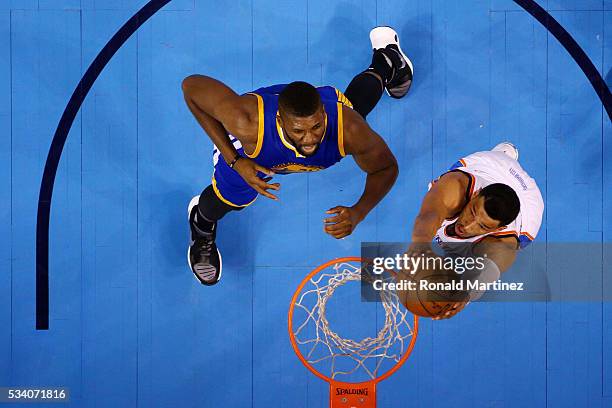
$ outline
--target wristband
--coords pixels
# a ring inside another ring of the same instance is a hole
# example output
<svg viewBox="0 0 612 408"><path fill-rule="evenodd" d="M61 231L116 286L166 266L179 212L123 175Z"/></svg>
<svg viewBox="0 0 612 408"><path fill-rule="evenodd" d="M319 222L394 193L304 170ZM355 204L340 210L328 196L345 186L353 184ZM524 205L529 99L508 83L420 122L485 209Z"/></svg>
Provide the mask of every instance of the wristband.
<svg viewBox="0 0 612 408"><path fill-rule="evenodd" d="M241 157L242 159L242 156L238 154L237 153L234 159L233 159L231 163L228 164L229 167L233 169L234 166Z"/></svg>

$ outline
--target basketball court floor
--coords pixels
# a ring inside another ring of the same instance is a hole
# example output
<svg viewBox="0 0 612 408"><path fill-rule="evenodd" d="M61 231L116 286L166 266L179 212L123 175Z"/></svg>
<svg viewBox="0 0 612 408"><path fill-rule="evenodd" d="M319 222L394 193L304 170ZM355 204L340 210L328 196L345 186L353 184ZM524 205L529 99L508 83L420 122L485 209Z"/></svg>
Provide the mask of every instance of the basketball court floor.
<svg viewBox="0 0 612 408"><path fill-rule="evenodd" d="M0 8L0 387L64 386L70 388L70 407L328 407L329 386L302 366L292 349L287 332L288 305L299 282L313 268L336 257L359 256L361 241L406 242L428 183L464 155L510 140L519 148L522 166L537 180L546 205L538 243L610 244L612 225L612 126L604 105L582 67L555 34L518 3L510 0L243 0L172 0L143 23L112 56L76 112L57 170L49 221L49 330L35 330L37 215L43 171L56 129L71 97L88 67L121 26L148 2L144 0L2 0ZM196 72L218 78L239 92L297 80L344 89L353 76L368 66L371 56L368 33L376 25L393 25L415 67L414 85L406 98L397 101L385 95L368 120L396 155L401 173L392 191L348 239L335 240L323 232L324 211L336 205L352 205L363 189L363 177L350 157L326 171L283 177L279 203L261 197L248 209L229 215L219 223L218 243L224 259L223 280L214 287L203 287L193 277L184 259L189 238L185 207L211 181L212 145L183 103L181 79ZM474 303L450 320L421 319L414 351L402 368L378 386L378 407L612 407L612 304L603 302ZM536 0L576 41L601 77L609 83L612 54L612 0ZM599 278L603 288L612 289L611 260L602 256ZM347 306L342 312L355 328L371 324L365 315Z"/></svg>

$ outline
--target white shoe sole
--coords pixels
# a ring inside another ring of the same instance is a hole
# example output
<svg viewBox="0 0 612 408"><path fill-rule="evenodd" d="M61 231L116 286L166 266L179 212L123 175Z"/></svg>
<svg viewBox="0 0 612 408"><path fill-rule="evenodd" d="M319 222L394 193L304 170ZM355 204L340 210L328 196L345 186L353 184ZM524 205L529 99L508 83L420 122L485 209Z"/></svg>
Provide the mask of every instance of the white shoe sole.
<svg viewBox="0 0 612 408"><path fill-rule="evenodd" d="M406 61L414 77L414 72L413 65L411 61L402 50L400 46L399 37L396 32L391 27L385 26L379 26L381 27L376 27L370 31L370 39L373 50L384 48L389 44L393 44L397 45L399 51L403 57Z"/></svg>
<svg viewBox="0 0 612 408"><path fill-rule="evenodd" d="M188 206L188 224L190 220L190 215L192 210L194 206L198 204L200 195L195 195L191 200ZM222 257L217 247L217 252L219 257L220 265L220 272L217 281L218 283L221 279L222 273ZM187 263L191 271L190 256L190 251L191 245L188 246L187 257ZM193 275L197 282L201 284L200 280L194 275L192 270Z"/></svg>

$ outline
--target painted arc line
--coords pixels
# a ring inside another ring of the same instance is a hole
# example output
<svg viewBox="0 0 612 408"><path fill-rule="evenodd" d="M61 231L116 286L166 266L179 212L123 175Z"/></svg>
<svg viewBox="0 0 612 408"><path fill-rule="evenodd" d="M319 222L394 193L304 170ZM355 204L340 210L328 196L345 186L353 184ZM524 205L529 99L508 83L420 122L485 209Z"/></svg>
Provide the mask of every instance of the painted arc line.
<svg viewBox="0 0 612 408"><path fill-rule="evenodd" d="M545 27L559 42L566 50L582 70L600 99L604 108L607 112L609 119L612 120L612 95L609 88L599 72L593 63L581 47L561 24L544 9L533 0L512 0L517 4L523 8Z"/></svg>
<svg viewBox="0 0 612 408"><path fill-rule="evenodd" d="M36 235L36 330L49 330L49 226L52 195L57 170L65 143L75 118L85 98L99 75L122 45L152 16L172 0L151 0L124 24L109 41L95 58L77 85L63 113L54 135L44 168L41 184L38 205ZM612 119L612 97L608 87L590 59L568 32L547 12L533 0L513 0L543 25L561 44L565 48L582 70L599 97L610 118Z"/></svg>
<svg viewBox="0 0 612 408"><path fill-rule="evenodd" d="M45 165L40 189L38 205L36 236L36 330L49 330L49 277L48 273L49 255L48 247L50 212L53 189L57 171L63 149L74 120L84 100L97 78L114 55L139 27L171 0L150 0L119 29L102 49L90 65L75 89L62 115L52 140L50 148Z"/></svg>

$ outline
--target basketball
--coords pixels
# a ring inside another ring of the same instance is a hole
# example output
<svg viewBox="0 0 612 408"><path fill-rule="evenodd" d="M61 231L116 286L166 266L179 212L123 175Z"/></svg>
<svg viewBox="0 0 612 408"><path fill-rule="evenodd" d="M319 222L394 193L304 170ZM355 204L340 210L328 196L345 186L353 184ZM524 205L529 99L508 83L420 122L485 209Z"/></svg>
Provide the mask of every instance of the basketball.
<svg viewBox="0 0 612 408"><path fill-rule="evenodd" d="M458 302L465 302L469 300L469 295L467 291L463 290L463 283L461 277L453 271L427 270L421 270L414 274L404 273L398 274L398 281L405 280L412 283L410 287L397 292L402 304L412 313L419 316L433 318L442 316Z"/></svg>

